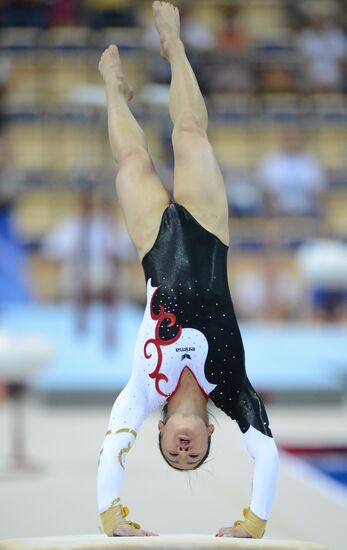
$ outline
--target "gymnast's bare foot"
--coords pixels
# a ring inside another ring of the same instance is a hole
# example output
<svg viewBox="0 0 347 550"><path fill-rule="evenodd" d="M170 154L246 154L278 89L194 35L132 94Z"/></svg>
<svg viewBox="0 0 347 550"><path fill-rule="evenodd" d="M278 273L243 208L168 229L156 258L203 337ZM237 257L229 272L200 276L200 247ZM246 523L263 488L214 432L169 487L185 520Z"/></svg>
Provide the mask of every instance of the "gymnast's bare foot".
<svg viewBox="0 0 347 550"><path fill-rule="evenodd" d="M161 45L160 53L163 58L169 60L170 47L173 43L178 41L180 36L180 21L179 12L177 8L168 2L154 1L152 6L155 25L159 33Z"/></svg>
<svg viewBox="0 0 347 550"><path fill-rule="evenodd" d="M129 101L133 96L133 89L126 80L124 76L120 57L118 49L116 45L110 45L103 53L99 62L99 71L104 80L106 85L114 85L124 96Z"/></svg>

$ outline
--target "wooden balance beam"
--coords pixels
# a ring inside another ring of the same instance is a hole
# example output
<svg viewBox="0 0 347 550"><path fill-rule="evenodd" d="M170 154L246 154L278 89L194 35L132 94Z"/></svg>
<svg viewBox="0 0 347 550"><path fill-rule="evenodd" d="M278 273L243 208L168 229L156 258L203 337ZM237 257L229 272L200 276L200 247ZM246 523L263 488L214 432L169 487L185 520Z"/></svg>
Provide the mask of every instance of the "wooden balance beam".
<svg viewBox="0 0 347 550"><path fill-rule="evenodd" d="M110 538L103 535L83 535L79 536L70 536L39 538L28 538L0 540L0 550L100 550L136 548L148 548L190 550L194 549L201 550L219 549L240 550L330 550L326 547L312 542L278 540L272 539L250 539L220 538L204 535L167 535L155 537L132 537Z"/></svg>

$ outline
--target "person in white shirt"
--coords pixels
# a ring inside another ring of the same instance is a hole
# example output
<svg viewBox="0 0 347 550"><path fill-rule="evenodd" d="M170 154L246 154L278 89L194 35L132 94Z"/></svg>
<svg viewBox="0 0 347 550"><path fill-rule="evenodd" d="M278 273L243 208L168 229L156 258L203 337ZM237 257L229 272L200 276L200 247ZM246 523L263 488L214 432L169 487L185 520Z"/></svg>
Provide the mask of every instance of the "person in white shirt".
<svg viewBox="0 0 347 550"><path fill-rule="evenodd" d="M338 10L337 4L333 2L319 1L315 0L307 3L306 10L308 13L309 24L297 34L296 44L303 61L302 74L302 80L306 85L309 90L318 92L333 91L338 91L343 88L344 72L347 61L347 38L343 30L339 26L336 21Z"/></svg>
<svg viewBox="0 0 347 550"><path fill-rule="evenodd" d="M115 341L115 335L113 319L113 309L119 293L119 262L126 255L130 256L132 246L129 238L125 231L119 230L114 224L107 199L99 199L99 205L90 191L81 193L79 200L79 212L63 219L46 235L43 242L42 251L45 258L56 263L60 266L59 275L59 290L62 298L71 300L75 303L77 311L77 330L82 333L87 331L90 304L99 299L104 306L105 320L104 342L106 347L112 347Z"/></svg>
<svg viewBox="0 0 347 550"><path fill-rule="evenodd" d="M267 153L260 161L256 173L256 178L263 192L266 210L272 215L316 215L320 213L320 198L327 185L326 175L319 161L315 155L305 148L302 131L296 127L288 127L283 130L281 143L278 150Z"/></svg>

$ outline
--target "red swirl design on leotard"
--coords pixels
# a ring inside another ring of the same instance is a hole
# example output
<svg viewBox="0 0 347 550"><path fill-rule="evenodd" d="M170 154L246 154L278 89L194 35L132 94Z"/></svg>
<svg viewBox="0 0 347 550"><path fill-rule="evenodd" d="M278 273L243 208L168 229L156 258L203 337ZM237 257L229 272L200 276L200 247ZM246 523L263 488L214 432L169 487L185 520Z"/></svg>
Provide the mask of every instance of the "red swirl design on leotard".
<svg viewBox="0 0 347 550"><path fill-rule="evenodd" d="M162 351L161 347L169 345L175 342L180 338L182 331L182 326L180 325L177 333L172 339L164 340L161 338L159 333L161 324L165 319L169 319L170 321L167 326L172 328L176 323L176 316L172 313L165 312L164 307L159 304L159 314L154 314L152 307L154 297L160 286L155 289L153 293L150 304L150 310L151 318L156 321L155 332L154 338L149 339L145 342L144 349L144 354L147 360L152 356L152 353L148 353L147 350L148 345L152 344L155 346L158 355L156 367L149 375L151 378L155 379L155 388L159 394L165 397L169 397L169 395L164 393L159 386L161 379L168 383L168 377L164 374L160 372L160 370L162 363Z"/></svg>

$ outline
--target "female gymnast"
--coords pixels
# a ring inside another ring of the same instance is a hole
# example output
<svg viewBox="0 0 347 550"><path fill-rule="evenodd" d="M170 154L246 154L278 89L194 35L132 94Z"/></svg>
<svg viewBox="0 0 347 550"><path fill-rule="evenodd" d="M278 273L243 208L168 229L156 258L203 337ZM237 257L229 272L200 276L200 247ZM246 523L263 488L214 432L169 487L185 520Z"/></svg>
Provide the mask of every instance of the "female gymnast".
<svg viewBox="0 0 347 550"><path fill-rule="evenodd" d="M243 511L244 517L232 526L219 529L217 536L248 537L259 538L263 536L273 499L278 467L278 455L263 404L248 380L245 369L244 350L230 295L227 279L227 255L229 240L227 199L222 175L206 133L208 120L205 104L180 38L180 24L178 9L166 2L154 1L153 6L154 21L160 36L161 54L170 64L172 73L169 108L173 126L172 140L175 160L173 204L154 169L143 132L127 106L133 92L124 77L117 48L113 45L107 48L100 59L99 68L106 85L109 137L112 153L118 167L116 187L129 233L136 247L144 270L147 286L147 304L135 348L131 378L114 403L100 458L98 474L98 505L104 532L110 536L146 536L152 534L126 518L129 510L119 502L125 459L146 416L157 407L164 406L164 418L159 423L159 445L164 458L170 466L180 470L195 469L203 463L208 453L214 426L209 423L206 406L209 399L238 424L248 450L254 461L252 496L250 506Z"/></svg>

